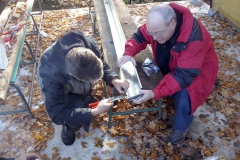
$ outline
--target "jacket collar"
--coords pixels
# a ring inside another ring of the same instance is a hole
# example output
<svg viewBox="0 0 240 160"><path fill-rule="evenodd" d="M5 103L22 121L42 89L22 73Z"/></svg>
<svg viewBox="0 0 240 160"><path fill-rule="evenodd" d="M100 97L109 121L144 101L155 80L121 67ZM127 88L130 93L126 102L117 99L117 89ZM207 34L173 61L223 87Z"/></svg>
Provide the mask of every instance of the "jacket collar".
<svg viewBox="0 0 240 160"><path fill-rule="evenodd" d="M173 35L169 40L169 42L174 43L178 37L180 33L180 29L182 24L182 17L178 11L175 11L177 19L176 17L176 19L177 23L176 28Z"/></svg>
<svg viewBox="0 0 240 160"><path fill-rule="evenodd" d="M179 5L175 3L170 3L169 5L175 10L179 12L182 16L182 23L179 36L178 35L177 41L178 41L186 43L188 40L190 36L193 26L194 18L192 14L189 9L183 6Z"/></svg>

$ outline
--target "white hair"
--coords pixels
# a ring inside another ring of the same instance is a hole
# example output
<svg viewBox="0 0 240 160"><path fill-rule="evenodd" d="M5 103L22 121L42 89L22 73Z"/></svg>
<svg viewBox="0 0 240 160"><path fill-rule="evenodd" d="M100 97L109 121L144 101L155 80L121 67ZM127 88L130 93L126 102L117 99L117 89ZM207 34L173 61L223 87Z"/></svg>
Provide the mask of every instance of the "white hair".
<svg viewBox="0 0 240 160"><path fill-rule="evenodd" d="M154 19L151 21L155 21L156 23L156 18L160 19L162 18L166 24L166 25L169 24L172 19L176 19L176 14L173 8L168 5L164 4L158 4L154 6L150 9L150 10L147 15L147 19Z"/></svg>

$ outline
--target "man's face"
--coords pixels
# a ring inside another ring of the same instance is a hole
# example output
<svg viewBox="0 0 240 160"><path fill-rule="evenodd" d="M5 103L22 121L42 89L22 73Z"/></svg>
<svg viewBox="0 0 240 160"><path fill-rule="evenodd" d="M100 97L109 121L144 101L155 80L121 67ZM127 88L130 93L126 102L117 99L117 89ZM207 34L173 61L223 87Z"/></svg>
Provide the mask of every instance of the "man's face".
<svg viewBox="0 0 240 160"><path fill-rule="evenodd" d="M175 30L176 24L174 23L176 23L175 19L173 19L168 23L166 24L165 22L159 23L150 24L148 21L146 22L147 30L147 34L148 34L153 37L154 40L158 41L158 43L163 44L171 38Z"/></svg>

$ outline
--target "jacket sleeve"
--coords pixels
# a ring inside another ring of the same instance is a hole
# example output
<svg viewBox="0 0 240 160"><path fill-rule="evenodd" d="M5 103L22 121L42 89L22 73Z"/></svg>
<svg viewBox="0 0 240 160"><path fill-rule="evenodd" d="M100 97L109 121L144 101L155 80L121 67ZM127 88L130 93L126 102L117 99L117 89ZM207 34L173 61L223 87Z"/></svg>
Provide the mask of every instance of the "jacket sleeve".
<svg viewBox="0 0 240 160"><path fill-rule="evenodd" d="M97 56L98 57L102 60L103 64L103 66L104 74L102 79L109 85L113 85L111 83L113 79L118 78L120 77L113 71L112 70L107 63L106 63L102 54L98 48L97 44L96 39L95 39L91 37L86 37L86 38L88 41L90 45L90 48Z"/></svg>
<svg viewBox="0 0 240 160"><path fill-rule="evenodd" d="M125 44L125 51L123 55L128 55L133 57L140 52L145 49L146 49L147 45L147 44L151 43L149 41L149 37L146 33L146 26L144 25L138 28L137 32L133 34L132 38L128 40Z"/></svg>
<svg viewBox="0 0 240 160"><path fill-rule="evenodd" d="M51 73L46 73L47 69L45 69L43 64L40 65L40 66L38 78L38 82L42 92L44 103L46 107L49 116L53 122L59 125L69 125L69 127L74 128L78 127L81 124L89 124L92 120L91 109L89 108L84 108L84 103L80 103L79 105L74 108L69 108L65 102L65 96L64 84L57 81L57 80L62 78L60 74L56 75L52 71L52 76Z"/></svg>

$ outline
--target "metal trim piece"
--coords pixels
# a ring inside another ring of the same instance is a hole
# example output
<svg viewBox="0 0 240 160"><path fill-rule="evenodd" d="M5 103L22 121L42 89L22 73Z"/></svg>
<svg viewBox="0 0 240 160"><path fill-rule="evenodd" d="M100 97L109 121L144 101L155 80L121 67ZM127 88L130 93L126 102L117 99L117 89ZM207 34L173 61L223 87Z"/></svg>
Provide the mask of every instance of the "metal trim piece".
<svg viewBox="0 0 240 160"><path fill-rule="evenodd" d="M117 58L119 58L123 55L126 39L123 31L118 17L113 3L112 0L103 0L109 23L112 36L114 43L115 51L116 49ZM120 77L129 81L130 85L130 86L126 94L128 97L132 97L140 93L139 92L139 91L142 87L140 80L138 76L137 71L133 63L129 61L130 62L126 62L120 69Z"/></svg>

